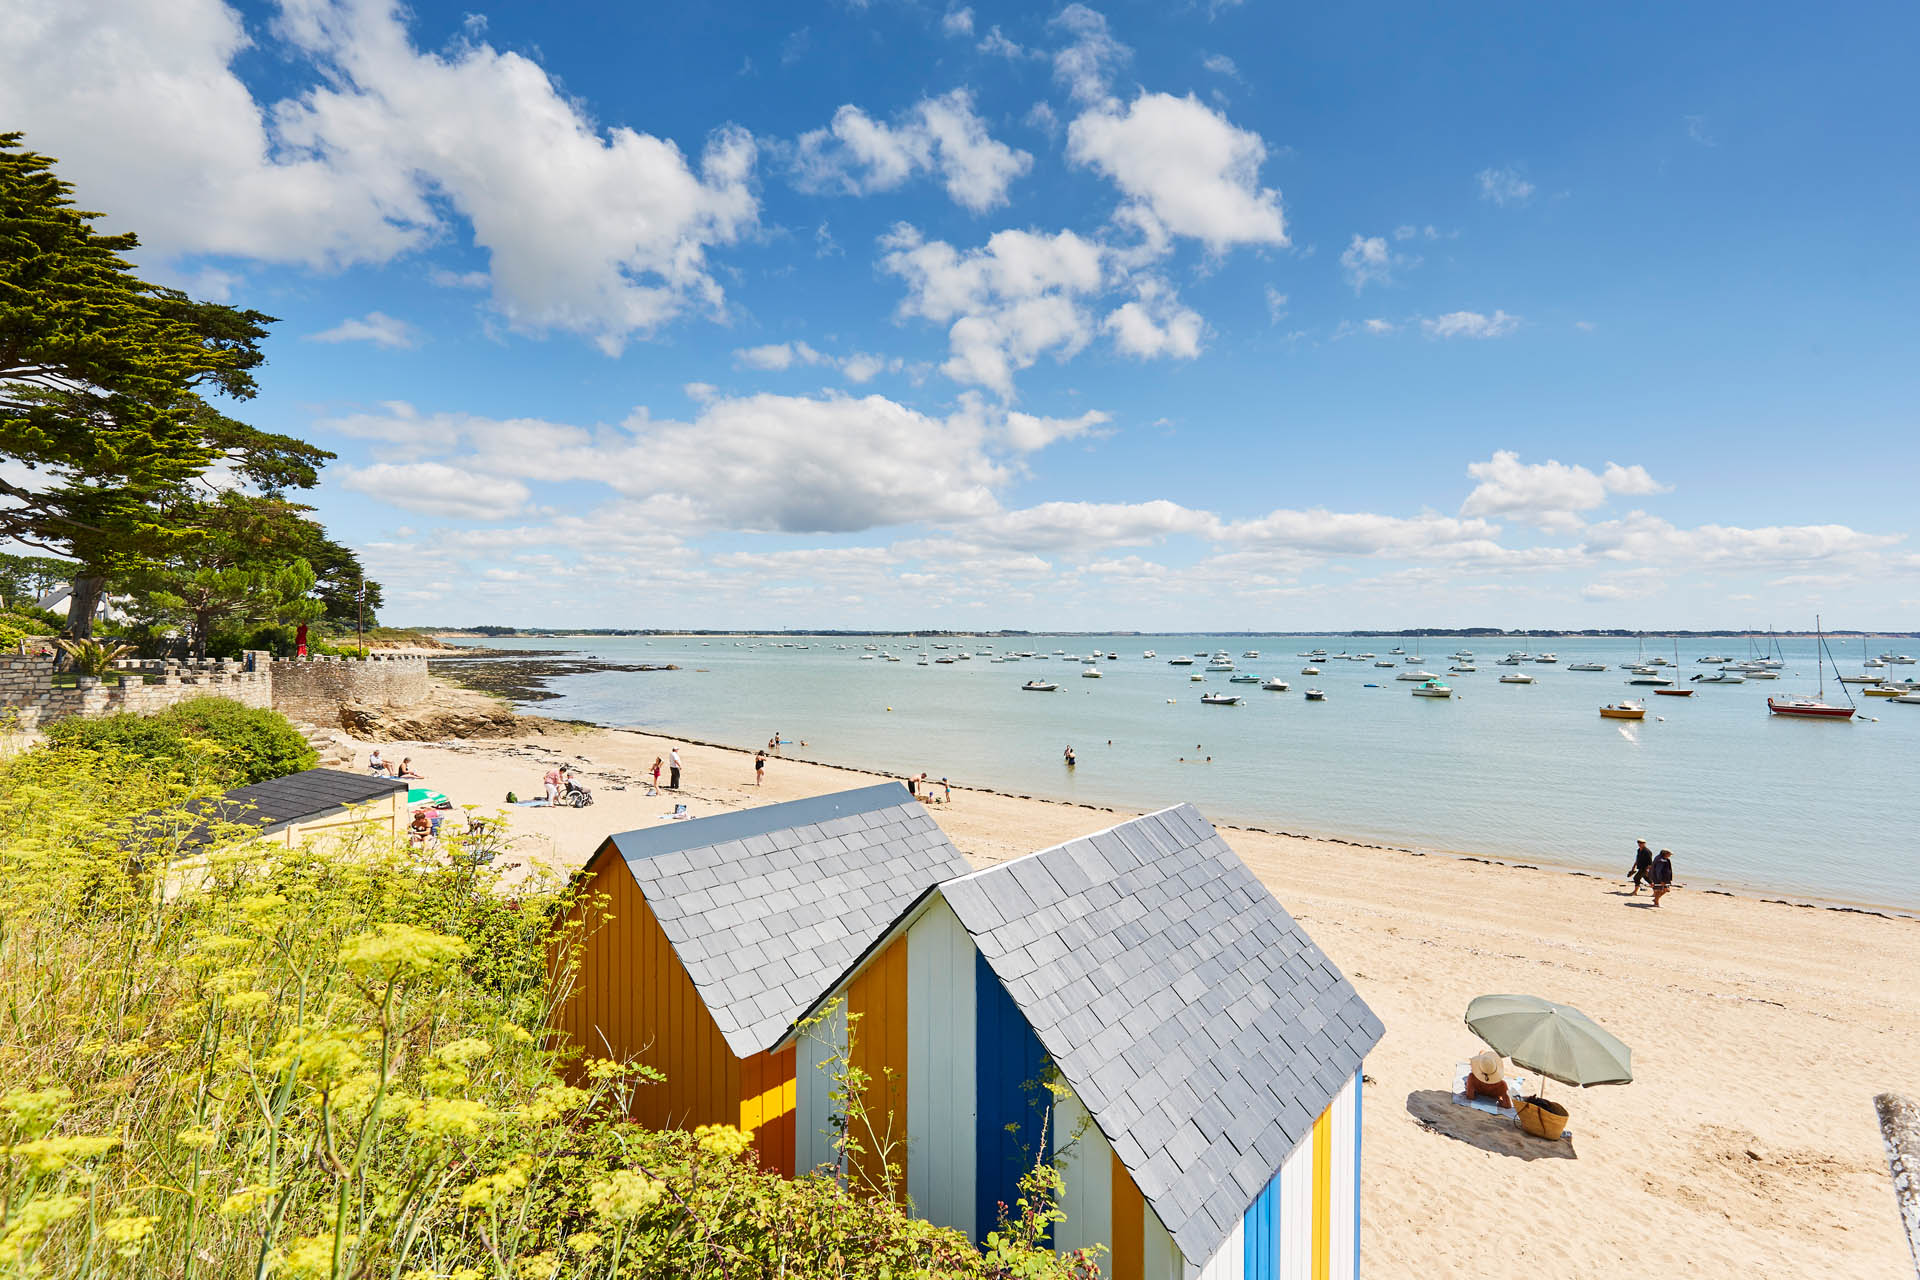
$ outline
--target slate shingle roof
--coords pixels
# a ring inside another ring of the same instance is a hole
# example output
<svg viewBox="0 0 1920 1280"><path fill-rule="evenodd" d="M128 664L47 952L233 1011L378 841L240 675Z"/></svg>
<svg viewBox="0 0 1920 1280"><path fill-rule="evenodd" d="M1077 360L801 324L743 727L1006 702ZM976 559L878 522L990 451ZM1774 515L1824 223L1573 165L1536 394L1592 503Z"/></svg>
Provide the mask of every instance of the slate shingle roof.
<svg viewBox="0 0 1920 1280"><path fill-rule="evenodd" d="M235 822L268 829L295 822L309 820L348 806L368 803L409 788L405 780L335 770L313 769L236 788L188 807L211 821ZM207 824L200 825L184 838L184 844L200 845L211 837Z"/></svg>
<svg viewBox="0 0 1920 1280"><path fill-rule="evenodd" d="M941 892L1188 1260L1208 1259L1385 1030L1351 985L1194 807L1182 805L949 882Z"/></svg>
<svg viewBox="0 0 1920 1280"><path fill-rule="evenodd" d="M969 865L928 814L897 782L634 831L610 836L733 1053L742 1058L770 1048L912 901L941 880L968 873Z"/></svg>

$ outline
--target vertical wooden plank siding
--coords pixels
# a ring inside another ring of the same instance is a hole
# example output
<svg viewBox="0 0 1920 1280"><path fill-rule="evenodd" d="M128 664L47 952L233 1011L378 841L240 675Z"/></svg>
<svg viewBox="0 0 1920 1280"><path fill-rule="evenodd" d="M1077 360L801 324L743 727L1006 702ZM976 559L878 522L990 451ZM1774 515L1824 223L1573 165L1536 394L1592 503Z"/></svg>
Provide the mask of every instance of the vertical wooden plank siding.
<svg viewBox="0 0 1920 1280"><path fill-rule="evenodd" d="M1111 1219L1112 1227L1112 1254L1107 1271L1112 1280L1144 1280L1143 1260L1144 1238L1144 1199L1117 1154L1112 1157L1111 1181L1112 1195Z"/></svg>
<svg viewBox="0 0 1920 1280"><path fill-rule="evenodd" d="M863 1098L867 1123L855 1135L862 1151L855 1161L854 1185L881 1189L891 1175L898 1179L893 1185L894 1197L903 1201L908 1193L904 1174L909 1163L907 1119L908 1020L907 1011L907 947L904 938L896 938L855 977L848 989L847 1011L858 1019L851 1032L851 1066L866 1073L869 1081ZM898 1166L890 1176L887 1165Z"/></svg>
<svg viewBox="0 0 1920 1280"><path fill-rule="evenodd" d="M1246 1262L1248 1218L1244 1213L1227 1237L1199 1270L1197 1280L1246 1280Z"/></svg>
<svg viewBox="0 0 1920 1280"><path fill-rule="evenodd" d="M1298 1144L1288 1156L1281 1170L1281 1226L1279 1239L1281 1280L1311 1280L1312 1260L1312 1143L1310 1137Z"/></svg>
<svg viewBox="0 0 1920 1280"><path fill-rule="evenodd" d="M1357 1162L1359 1139L1356 1108L1358 1093L1357 1083L1350 1079L1327 1109L1333 1131L1329 1195L1329 1280L1354 1280L1354 1234L1356 1227L1355 1183L1351 1172Z"/></svg>
<svg viewBox="0 0 1920 1280"><path fill-rule="evenodd" d="M1363 1126L1364 1071L1363 1066L1355 1070L1353 1086L1354 1094L1354 1129L1352 1183L1353 1205L1352 1280L1360 1280L1361 1237L1361 1163L1364 1131Z"/></svg>
<svg viewBox="0 0 1920 1280"><path fill-rule="evenodd" d="M1280 1280L1281 1186L1281 1174L1276 1171L1244 1216L1244 1280Z"/></svg>
<svg viewBox="0 0 1920 1280"><path fill-rule="evenodd" d="M909 1150L907 1186L917 1212L927 1220L971 1234L975 1229L976 1030L974 945L945 900L936 899L907 930L907 1129Z"/></svg>
<svg viewBox="0 0 1920 1280"><path fill-rule="evenodd" d="M1145 1206L1143 1211L1144 1223L1144 1280L1183 1280L1185 1272L1184 1259L1172 1237L1150 1206Z"/></svg>
<svg viewBox="0 0 1920 1280"><path fill-rule="evenodd" d="M1106 1137L1091 1122L1080 1099L1069 1093L1055 1103L1052 1142L1055 1163L1065 1183L1060 1206L1066 1217L1053 1228L1055 1251L1064 1255L1077 1249L1113 1248L1114 1155Z"/></svg>
<svg viewBox="0 0 1920 1280"><path fill-rule="evenodd" d="M1312 1133L1313 1159L1313 1215L1312 1219L1313 1259L1312 1280L1329 1280L1331 1238L1332 1106L1317 1116Z"/></svg>
<svg viewBox="0 0 1920 1280"><path fill-rule="evenodd" d="M796 1083L795 1136L795 1171L803 1173L824 1167L835 1175L841 1174L835 1145L836 1131L834 1124L835 1105L830 1095L836 1086L832 1076L837 1060L846 1050L846 1007L843 999L813 1027L803 1032L795 1047L799 1066Z"/></svg>
<svg viewBox="0 0 1920 1280"><path fill-rule="evenodd" d="M985 959L975 951L977 1120L976 1215L975 1240L997 1228L1000 1204L1015 1205L1019 1180L1046 1153L1042 1145L1051 1099L1044 1082L1050 1068L1043 1046Z"/></svg>
<svg viewBox="0 0 1920 1280"><path fill-rule="evenodd" d="M664 1083L637 1086L629 1111L635 1121L652 1128L688 1128L717 1123L756 1128L756 1144L764 1167L790 1173L793 1145L793 1053L756 1055L745 1064L732 1053L617 850L607 846L595 859L585 891L606 896L605 914L588 938L573 993L556 1017L557 1026L581 1052L569 1070L578 1085L583 1060L603 1057L639 1061L662 1073Z"/></svg>

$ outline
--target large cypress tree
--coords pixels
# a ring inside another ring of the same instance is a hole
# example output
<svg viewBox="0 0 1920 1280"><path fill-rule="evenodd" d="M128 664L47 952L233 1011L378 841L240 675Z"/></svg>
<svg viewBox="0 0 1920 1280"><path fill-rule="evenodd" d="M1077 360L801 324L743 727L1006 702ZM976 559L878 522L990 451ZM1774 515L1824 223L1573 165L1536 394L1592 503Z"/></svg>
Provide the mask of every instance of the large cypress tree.
<svg viewBox="0 0 1920 1280"><path fill-rule="evenodd" d="M0 133L0 457L26 464L30 478L0 476L0 537L68 557L77 565L68 631L86 636L105 580L188 550L203 531L192 522L197 505L181 498L209 492L208 475L218 467L265 493L315 485L319 467L334 455L291 437L259 431L213 410L205 395L250 399L269 315L199 300L140 280L121 255L137 246L136 236L101 234L92 225L100 216L74 207L71 186L55 176L52 159L25 149L19 133Z"/></svg>

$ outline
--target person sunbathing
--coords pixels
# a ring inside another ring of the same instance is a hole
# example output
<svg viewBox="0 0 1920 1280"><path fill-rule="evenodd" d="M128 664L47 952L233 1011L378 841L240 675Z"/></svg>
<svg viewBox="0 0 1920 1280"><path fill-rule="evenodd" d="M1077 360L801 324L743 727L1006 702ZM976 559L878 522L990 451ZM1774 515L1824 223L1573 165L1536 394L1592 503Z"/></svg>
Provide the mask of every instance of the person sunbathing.
<svg viewBox="0 0 1920 1280"><path fill-rule="evenodd" d="M404 779L421 779L425 776L413 770L409 756L401 761L398 771L394 776Z"/></svg>
<svg viewBox="0 0 1920 1280"><path fill-rule="evenodd" d="M1511 1109L1513 1105L1504 1076L1502 1057L1495 1052L1488 1050L1474 1056L1469 1063L1469 1070L1465 1079L1464 1094L1469 1103L1479 1097L1491 1098L1499 1107Z"/></svg>

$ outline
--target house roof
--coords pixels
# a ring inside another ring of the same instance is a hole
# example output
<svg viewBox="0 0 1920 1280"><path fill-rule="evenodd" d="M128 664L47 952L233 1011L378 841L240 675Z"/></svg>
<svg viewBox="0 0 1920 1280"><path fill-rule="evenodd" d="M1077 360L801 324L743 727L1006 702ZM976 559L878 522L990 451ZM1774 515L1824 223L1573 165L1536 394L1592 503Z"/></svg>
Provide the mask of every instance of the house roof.
<svg viewBox="0 0 1920 1280"><path fill-rule="evenodd" d="M967 872L970 866L925 810L896 782L643 829L610 836L730 1048L740 1058L772 1048L797 1019L904 909L936 883Z"/></svg>
<svg viewBox="0 0 1920 1280"><path fill-rule="evenodd" d="M312 769L241 787L189 806L197 813L223 821L271 828L310 819L348 806L366 804L407 789L406 780L326 769ZM187 843L202 843L208 836L204 824L187 838Z"/></svg>
<svg viewBox="0 0 1920 1280"><path fill-rule="evenodd" d="M1206 1259L1214 1251L1383 1034L1384 1027L1336 967L1195 809L1183 804L941 885L943 895L1187 1259Z"/></svg>

